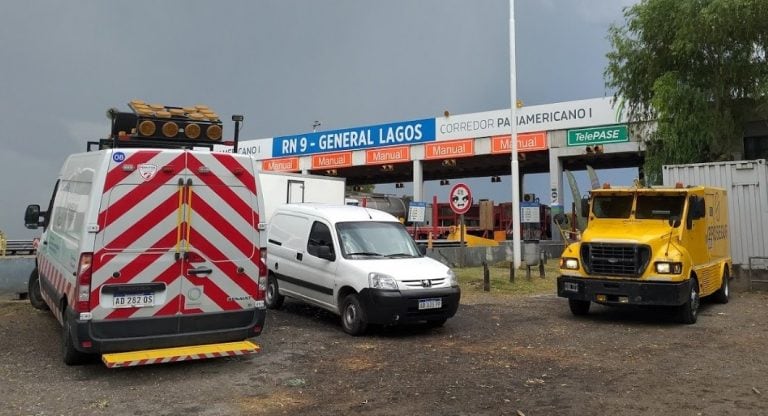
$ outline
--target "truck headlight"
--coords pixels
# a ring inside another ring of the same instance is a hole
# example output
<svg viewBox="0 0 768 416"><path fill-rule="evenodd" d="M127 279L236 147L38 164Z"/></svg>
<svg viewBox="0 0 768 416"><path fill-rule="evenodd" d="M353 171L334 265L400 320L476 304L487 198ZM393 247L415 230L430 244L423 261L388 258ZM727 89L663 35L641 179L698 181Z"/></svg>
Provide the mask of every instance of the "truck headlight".
<svg viewBox="0 0 768 416"><path fill-rule="evenodd" d="M398 288L395 279L391 276L380 273L372 272L368 274L369 282L369 286L370 288L390 290L397 290Z"/></svg>
<svg viewBox="0 0 768 416"><path fill-rule="evenodd" d="M449 268L448 271L448 277L449 283L451 287L455 287L458 286L458 280L456 275L453 270Z"/></svg>
<svg viewBox="0 0 768 416"><path fill-rule="evenodd" d="M655 268L656 272L660 274L680 274L682 271L682 263L678 262L655 262Z"/></svg>
<svg viewBox="0 0 768 416"><path fill-rule="evenodd" d="M579 267L579 263L577 258L561 257L560 262L560 268L563 269L577 270Z"/></svg>

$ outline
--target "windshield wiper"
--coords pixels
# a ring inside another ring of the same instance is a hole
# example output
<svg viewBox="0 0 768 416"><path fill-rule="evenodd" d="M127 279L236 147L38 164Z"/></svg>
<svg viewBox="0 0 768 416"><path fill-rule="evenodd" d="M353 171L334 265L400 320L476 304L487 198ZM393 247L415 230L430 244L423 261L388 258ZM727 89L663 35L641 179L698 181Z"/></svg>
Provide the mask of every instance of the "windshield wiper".
<svg viewBox="0 0 768 416"><path fill-rule="evenodd" d="M351 253L347 253L348 255L353 256L357 255L364 256L370 256L383 257L383 255L379 253L369 252L353 252Z"/></svg>
<svg viewBox="0 0 768 416"><path fill-rule="evenodd" d="M410 258L414 257L414 255L409 253L394 253L392 254L386 255L387 258Z"/></svg>

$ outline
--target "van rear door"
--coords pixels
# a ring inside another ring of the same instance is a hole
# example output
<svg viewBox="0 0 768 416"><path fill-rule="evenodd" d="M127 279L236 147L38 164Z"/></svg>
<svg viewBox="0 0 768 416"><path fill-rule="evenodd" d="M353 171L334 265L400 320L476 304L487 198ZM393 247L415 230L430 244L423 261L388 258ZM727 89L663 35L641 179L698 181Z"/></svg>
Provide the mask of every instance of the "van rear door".
<svg viewBox="0 0 768 416"><path fill-rule="evenodd" d="M186 206L184 224L186 228L182 251L186 257L181 284L181 315L214 312L234 312L255 309L257 300L262 299L258 285L259 274L266 274L266 267L262 261L258 244L259 202L256 193L253 163L250 158L226 153L188 152L187 159ZM239 314L235 314L220 325L241 326L232 321ZM243 326L252 319L252 315L242 314ZM209 321L209 325L218 325Z"/></svg>
<svg viewBox="0 0 768 416"><path fill-rule="evenodd" d="M178 259L181 224L183 217L183 185L186 181L186 153L182 151L122 149L111 154L103 190L98 218L98 228L92 268L91 295L92 318L94 322L140 317L175 316L179 311L181 287L180 279L182 267ZM168 320L166 328L154 328L162 333L176 333L177 324ZM126 333L126 337L144 335L137 327L138 334Z"/></svg>

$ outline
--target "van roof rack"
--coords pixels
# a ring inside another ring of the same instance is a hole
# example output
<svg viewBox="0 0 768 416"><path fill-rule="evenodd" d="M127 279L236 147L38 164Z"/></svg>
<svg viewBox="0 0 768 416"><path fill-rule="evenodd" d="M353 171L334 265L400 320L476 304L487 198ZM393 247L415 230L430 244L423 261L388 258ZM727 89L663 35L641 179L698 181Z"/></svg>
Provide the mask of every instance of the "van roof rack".
<svg viewBox="0 0 768 416"><path fill-rule="evenodd" d="M110 137L87 142L87 150L91 151L94 146L98 149L147 147L156 148L181 148L190 149L203 147L211 150L218 144L233 146L233 151L237 152L239 129L243 117L235 114L232 118L235 123L235 132L233 141L222 141L223 131L222 122L217 114L207 106L201 105L182 107L166 106L162 104L148 104L141 100L132 100L128 105L132 111L126 112L113 108L107 109L107 116L111 121Z"/></svg>

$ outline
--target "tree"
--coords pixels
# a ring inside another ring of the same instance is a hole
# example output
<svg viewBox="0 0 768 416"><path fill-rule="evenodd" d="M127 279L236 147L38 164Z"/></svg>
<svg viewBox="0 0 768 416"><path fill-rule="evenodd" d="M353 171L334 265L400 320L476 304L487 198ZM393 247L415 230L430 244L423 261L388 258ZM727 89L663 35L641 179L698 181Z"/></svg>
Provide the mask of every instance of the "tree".
<svg viewBox="0 0 768 416"><path fill-rule="evenodd" d="M625 26L610 26L608 37L613 49L607 54L609 62L604 74L607 87L623 100L630 122L656 121L656 128L645 135L646 152L644 170L647 184L661 183L661 165L729 160L743 152L743 127L747 121L768 120L768 0L642 0L637 4L624 10Z"/></svg>

